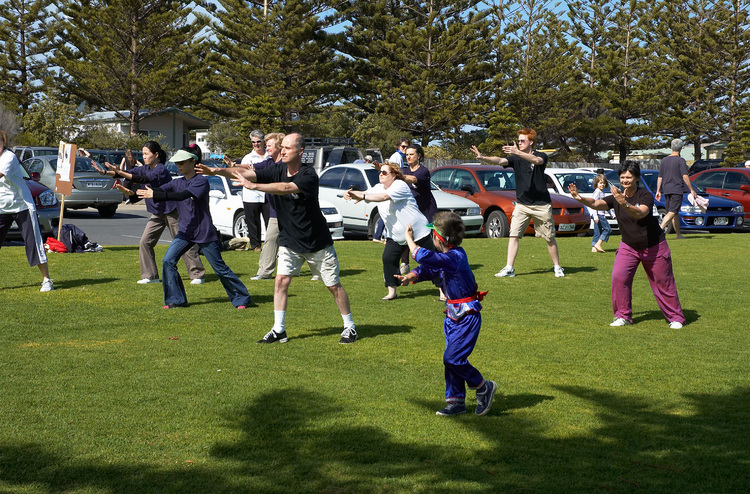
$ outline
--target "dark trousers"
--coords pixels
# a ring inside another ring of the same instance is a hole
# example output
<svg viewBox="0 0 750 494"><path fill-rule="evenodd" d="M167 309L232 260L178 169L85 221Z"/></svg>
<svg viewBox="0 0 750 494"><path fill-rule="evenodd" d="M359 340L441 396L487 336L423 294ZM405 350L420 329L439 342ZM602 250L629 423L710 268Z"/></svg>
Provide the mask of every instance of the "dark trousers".
<svg viewBox="0 0 750 494"><path fill-rule="evenodd" d="M267 227L269 216L269 203L251 203L243 202L245 217L248 230L248 236L250 240L250 247L254 249L261 247L261 214L263 214L266 227Z"/></svg>
<svg viewBox="0 0 750 494"><path fill-rule="evenodd" d="M385 245L382 256L384 279L386 287L393 286L397 286L401 283L395 278L396 273L400 275L399 268L401 257L404 252L408 252L408 244L400 245L392 239L388 238ZM431 250L435 250L431 235L426 236L414 242L421 247Z"/></svg>

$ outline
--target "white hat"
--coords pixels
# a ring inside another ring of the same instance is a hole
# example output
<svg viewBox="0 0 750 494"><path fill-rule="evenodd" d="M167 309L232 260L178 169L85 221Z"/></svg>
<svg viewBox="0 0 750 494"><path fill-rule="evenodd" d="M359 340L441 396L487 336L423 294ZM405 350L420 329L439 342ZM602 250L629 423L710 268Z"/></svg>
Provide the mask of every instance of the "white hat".
<svg viewBox="0 0 750 494"><path fill-rule="evenodd" d="M194 154L183 150L179 150L171 157L170 161L175 163L185 161L191 159L198 160L198 157Z"/></svg>

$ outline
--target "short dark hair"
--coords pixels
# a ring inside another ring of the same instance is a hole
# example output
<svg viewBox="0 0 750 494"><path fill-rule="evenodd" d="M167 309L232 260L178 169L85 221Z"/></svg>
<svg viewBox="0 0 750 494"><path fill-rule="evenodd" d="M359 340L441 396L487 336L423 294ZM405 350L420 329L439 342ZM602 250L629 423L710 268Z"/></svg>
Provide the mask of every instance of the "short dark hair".
<svg viewBox="0 0 750 494"><path fill-rule="evenodd" d="M457 213L449 211L440 211L433 216L433 224L435 228L442 237L445 238L446 242L456 246L460 245L465 235L465 226L461 218Z"/></svg>
<svg viewBox="0 0 750 494"><path fill-rule="evenodd" d="M624 173L629 171L637 180L640 176L640 168L638 162L632 160L628 160L620 164L618 171L618 177Z"/></svg>
<svg viewBox="0 0 750 494"><path fill-rule="evenodd" d="M202 149L195 143L188 146L181 148L181 150L183 150L193 154L197 157L196 164L201 163L202 157Z"/></svg>

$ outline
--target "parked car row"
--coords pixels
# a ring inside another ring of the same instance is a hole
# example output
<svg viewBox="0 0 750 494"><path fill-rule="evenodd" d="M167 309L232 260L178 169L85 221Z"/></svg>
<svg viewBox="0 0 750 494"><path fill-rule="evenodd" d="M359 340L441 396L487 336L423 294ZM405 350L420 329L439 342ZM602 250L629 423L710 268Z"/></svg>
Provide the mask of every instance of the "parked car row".
<svg viewBox="0 0 750 494"><path fill-rule="evenodd" d="M467 164L437 168L431 172L433 182L446 192L469 199L479 205L484 224L484 232L488 238L508 237L510 222L516 202L515 173L512 168L490 165ZM557 235L584 235L588 233L590 222L590 216L587 209L572 198L551 193L553 216ZM533 220L525 233L533 234Z"/></svg>
<svg viewBox="0 0 750 494"><path fill-rule="evenodd" d="M693 184L703 188L707 193L737 202L743 206L744 212L744 217L743 228L750 228L750 168L723 168L707 170L690 177Z"/></svg>

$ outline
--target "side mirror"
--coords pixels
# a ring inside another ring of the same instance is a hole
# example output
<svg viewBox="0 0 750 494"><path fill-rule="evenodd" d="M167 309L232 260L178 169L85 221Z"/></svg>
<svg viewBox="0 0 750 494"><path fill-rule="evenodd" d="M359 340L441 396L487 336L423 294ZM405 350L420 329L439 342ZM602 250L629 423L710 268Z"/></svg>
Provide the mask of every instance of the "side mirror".
<svg viewBox="0 0 750 494"><path fill-rule="evenodd" d="M470 185L464 185L460 187L460 190L464 191L469 192L470 196L474 194L474 190L472 186Z"/></svg>
<svg viewBox="0 0 750 494"><path fill-rule="evenodd" d="M225 193L219 190L210 190L209 195L209 197L218 199L222 199L226 198L226 197Z"/></svg>
<svg viewBox="0 0 750 494"><path fill-rule="evenodd" d="M740 188L740 190L750 193L750 185L741 185Z"/></svg>
<svg viewBox="0 0 750 494"><path fill-rule="evenodd" d="M29 174L31 179L36 182L39 182L41 178L41 174L38 172L30 172Z"/></svg>

